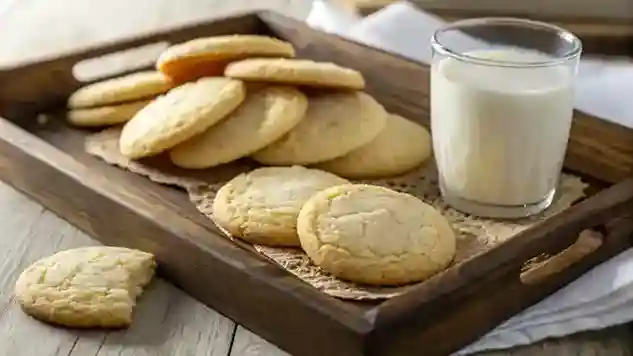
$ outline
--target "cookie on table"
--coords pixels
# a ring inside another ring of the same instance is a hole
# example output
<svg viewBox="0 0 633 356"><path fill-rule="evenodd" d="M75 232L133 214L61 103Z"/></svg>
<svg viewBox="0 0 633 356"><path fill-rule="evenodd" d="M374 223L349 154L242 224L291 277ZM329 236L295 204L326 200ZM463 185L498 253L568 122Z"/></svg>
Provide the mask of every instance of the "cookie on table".
<svg viewBox="0 0 633 356"><path fill-rule="evenodd" d="M431 137L429 131L423 126L398 115L389 114L385 127L376 138L365 145L343 156L330 161L317 164L314 168L319 168L350 179L364 179L390 177L405 173L417 167L430 158L432 150Z"/></svg>
<svg viewBox="0 0 633 356"><path fill-rule="evenodd" d="M152 254L132 249L117 247L98 246L72 249L63 251L37 261L23 271L16 281L14 292L17 301L25 313L37 319L48 323L70 327L89 328L120 328L129 326L132 322L133 312L137 299L142 293L144 288L153 278L156 264Z"/></svg>
<svg viewBox="0 0 633 356"><path fill-rule="evenodd" d="M249 155L263 148L277 140L296 126L304 116L308 105L308 100L303 93L293 87L277 87L272 86L259 89L250 89L244 102L232 113L216 125L170 150L169 155L172 162L177 166L193 169L203 169L230 162Z"/></svg>
<svg viewBox="0 0 633 356"><path fill-rule="evenodd" d="M70 124L80 127L96 127L120 124L129 121L133 116L150 102L150 100L145 100L116 105L97 107L93 108L75 109L69 110L67 114L67 119Z"/></svg>
<svg viewBox="0 0 633 356"><path fill-rule="evenodd" d="M195 39L169 47L159 57L156 65L157 69L177 82L182 82L197 79L204 76L217 76L222 75L224 68L229 62L249 57L295 57L294 47L288 42L267 36L259 35L226 35L201 38Z"/></svg>
<svg viewBox="0 0 633 356"><path fill-rule="evenodd" d="M299 246L296 228L297 217L302 206L311 196L319 191L332 186L349 183L348 181L333 174L315 169L311 169L299 166L290 167L265 167L256 169L250 172L238 175L220 188L213 202L212 213L214 221L233 236L255 244L274 246Z"/></svg>
<svg viewBox="0 0 633 356"><path fill-rule="evenodd" d="M270 58L251 58L229 63L224 72L225 76L231 77L248 81L253 81L275 83L281 83L299 86L361 90L365 88L365 81L363 75L356 70L328 62L320 62L304 59Z"/></svg>
<svg viewBox="0 0 633 356"><path fill-rule="evenodd" d="M142 71L89 84L80 88L70 95L67 101L67 106L72 109L92 107L117 104L151 98L164 93L174 86L171 80L157 71Z"/></svg>
<svg viewBox="0 0 633 356"><path fill-rule="evenodd" d="M136 159L161 153L203 132L231 113L241 104L245 97L245 87L241 81L222 77L208 77L184 84L157 98L138 112L125 125L122 130L119 147L122 154L131 159Z"/></svg>
<svg viewBox="0 0 633 356"><path fill-rule="evenodd" d="M325 189L311 197L305 204L298 215L297 228L302 248L313 262L335 277L354 282L373 285L400 285L422 281L447 268L454 258L456 250L456 237L449 223L440 212L414 196L377 186L360 184L348 184Z"/></svg>
<svg viewBox="0 0 633 356"><path fill-rule="evenodd" d="M387 112L374 98L363 92L334 92L311 95L308 99L308 108L304 117L298 125L280 139L252 155L252 158L261 163L269 165L309 165L331 160L342 156L368 143L376 137L384 127L387 119Z"/></svg>

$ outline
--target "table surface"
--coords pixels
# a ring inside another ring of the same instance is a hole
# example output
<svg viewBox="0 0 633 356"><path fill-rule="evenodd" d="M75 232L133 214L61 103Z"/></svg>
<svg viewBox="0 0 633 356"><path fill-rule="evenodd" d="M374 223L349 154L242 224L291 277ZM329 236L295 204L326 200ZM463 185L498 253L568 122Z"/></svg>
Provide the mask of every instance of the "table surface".
<svg viewBox="0 0 633 356"><path fill-rule="evenodd" d="M282 356L286 353L223 316L193 299L167 282L157 277L139 300L133 325L127 331L73 331L52 327L34 320L25 315L13 300L12 291L15 280L21 271L34 261L63 249L98 244L94 240L22 194L0 182L0 250L5 252L0 264L0 355L70 355L74 356L95 355L194 355L230 356L251 355ZM228 14L235 11L264 7L274 9L298 18L305 18L311 3L306 0L230 0L184 0L180 1L160 0L114 0L102 1L64 0L0 0L0 63L29 59L127 35ZM633 354L629 327L621 326L605 330L571 336L509 351L488 353L486 355L528 355L551 356L580 355L606 355L613 356Z"/></svg>

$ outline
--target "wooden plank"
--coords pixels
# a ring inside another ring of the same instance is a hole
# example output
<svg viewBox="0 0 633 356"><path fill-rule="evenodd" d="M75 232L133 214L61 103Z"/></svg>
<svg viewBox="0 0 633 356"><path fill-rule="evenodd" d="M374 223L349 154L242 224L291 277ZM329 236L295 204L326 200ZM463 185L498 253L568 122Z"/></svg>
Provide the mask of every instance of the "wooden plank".
<svg viewBox="0 0 633 356"><path fill-rule="evenodd" d="M580 333L565 337L547 340L529 345L504 350L486 351L477 353L472 356L550 356L573 355L597 355L620 356L630 356L633 352L633 345L629 342L632 333L629 325L623 325L596 331ZM230 356L289 356L288 354L246 329L238 326L235 336ZM399 356L414 356L413 353Z"/></svg>
<svg viewBox="0 0 633 356"><path fill-rule="evenodd" d="M77 332L79 338L68 356L94 355L99 356L114 356L123 354L132 356L151 355L195 355L224 356L228 355L236 325L231 320L210 309L163 280L159 279L152 283L143 296L136 310L134 324L127 330L107 332L107 333L96 331Z"/></svg>
<svg viewBox="0 0 633 356"><path fill-rule="evenodd" d="M5 238L0 238L0 248L10 253L0 264L0 329L4 337L0 341L0 355L44 356L143 355L174 355L173 350L187 351L189 356L226 355L234 326L229 320L185 295L182 291L159 279L154 282L140 299L133 327L127 332L118 332L113 338L104 332L72 332L37 322L22 313L11 299L10 294L15 278L31 261L66 248L88 245L96 243L72 226L4 184L0 182L0 223ZM552 340L508 351L484 352L480 356L555 356L567 354L588 354L618 356L630 355L633 351L627 340L632 337L628 325L561 339ZM289 356L285 352L242 327L237 327L230 356ZM156 324L158 318L165 320Z"/></svg>
<svg viewBox="0 0 633 356"><path fill-rule="evenodd" d="M315 337L336 338L336 346L346 351L357 349L359 340L355 338L368 326L357 307L343 303L319 292L251 252L243 249L221 236L211 221L203 219L187 201L184 192L176 195L167 188L156 184L136 175L127 173L89 156L72 140L60 138L76 150L70 156L4 121L0 120L0 177L26 192L51 209L104 243L142 249L155 254L163 274L197 299L217 309L289 349L299 351ZM311 325L314 334L296 333L305 324ZM208 276L221 276L214 283L215 288L209 288ZM320 344L328 352L335 344ZM282 307L286 312L281 314L276 311ZM324 350L313 348L316 355ZM41 164L48 161L51 166Z"/></svg>
<svg viewBox="0 0 633 356"><path fill-rule="evenodd" d="M238 326L236 332L232 346L231 351L229 356L291 356L291 355L282 350L255 334L254 334L244 327Z"/></svg>
<svg viewBox="0 0 633 356"><path fill-rule="evenodd" d="M146 293L140 299L133 326L128 332L118 332L113 338L104 332L72 332L37 322L22 313L11 299L10 294L15 278L31 261L66 248L88 245L96 242L72 226L4 184L0 182L0 221L5 237L0 239L0 248L10 253L0 264L0 329L4 337L0 341L0 354L7 355L39 356L82 356L105 355L174 355L173 350L187 351L191 356L224 355L231 341L232 322L185 295L182 291L159 279L152 283ZM510 351L483 352L480 356L555 356L567 354L589 354L619 356L629 355L633 350L627 341L631 336L628 325L561 339L551 340ZM230 356L289 356L285 352L242 327L237 327Z"/></svg>
<svg viewBox="0 0 633 356"><path fill-rule="evenodd" d="M123 351L127 355L199 355L224 356L228 354L235 324L225 317L199 303L160 278L155 279L138 301L132 326L128 330L106 332L71 330L47 325L29 317L23 313L12 297L13 285L17 277L30 263L64 249L98 244L79 230L33 201L29 200L4 183L0 183L0 223L3 233L0 239L0 249L6 253L0 263L0 331L3 336L0 340L0 355L42 355L120 355Z"/></svg>
<svg viewBox="0 0 633 356"><path fill-rule="evenodd" d="M140 248L155 253L164 273L192 295L235 319L288 351L308 355L334 355L395 354L416 350L439 355L451 351L484 332L502 320L546 295L613 253L622 249L632 225L622 221L608 238L607 248L580 264L535 286L512 285L513 273L525 260L541 253L552 253L569 245L581 230L599 225L628 208L633 195L630 182L624 183L589 200L549 223L447 272L420 286L416 292L388 301L371 311L327 297L266 261L221 237L216 227L194 210L184 193L152 183L143 178L107 165L82 151L82 134L63 125L34 125L32 108L46 108L42 103L57 104L75 87L69 69L78 59L170 38L223 32L211 24L202 24L172 33L160 33L31 65L3 73L5 81L13 85L0 90L0 102L9 116L29 130L30 134L6 122L0 122L0 150L2 154L0 176L35 197L72 222L107 243ZM425 124L428 105L417 96L418 92L427 93L428 71L413 63L307 29L305 25L277 15L267 14L262 17L275 32L292 41L302 55L338 62L354 67L363 66L370 92L396 112L417 111L419 115L404 115ZM599 154L585 154L588 173L606 180L596 164L614 164ZM514 297L493 313L480 313L501 304L504 291L498 285L511 285ZM465 325L461 321L477 315L478 324L468 324L454 337L446 333ZM14 81L31 77L37 92L22 85L17 91ZM222 288L209 288L208 279L211 275L221 277ZM607 144L613 145L616 137L609 137L606 143L596 140L594 136L588 135L600 150ZM608 130L611 126L590 120L591 128ZM221 28L231 29L237 26L229 19L221 22ZM247 24L261 24L246 17L233 20ZM217 169L217 178L231 174L229 170ZM438 311L444 312L435 316L437 326L431 326L431 315ZM628 142L621 140L614 144L625 146ZM431 342L439 339L448 341L440 344ZM421 82L412 82L411 78L422 78ZM625 150L623 157L632 158ZM495 298L487 298L493 290Z"/></svg>

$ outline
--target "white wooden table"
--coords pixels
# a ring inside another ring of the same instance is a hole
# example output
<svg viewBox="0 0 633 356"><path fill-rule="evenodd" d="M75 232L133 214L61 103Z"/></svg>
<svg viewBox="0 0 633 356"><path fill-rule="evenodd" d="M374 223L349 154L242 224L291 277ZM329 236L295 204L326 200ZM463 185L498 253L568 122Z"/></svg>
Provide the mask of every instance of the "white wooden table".
<svg viewBox="0 0 633 356"><path fill-rule="evenodd" d="M12 298L13 283L20 272L33 261L66 248L97 244L94 240L4 183L0 183L0 250L4 255L0 262L0 355L31 356L63 355L72 356L99 355L126 355L229 356L256 355L277 356L286 355L283 351L193 299L163 280L156 279L139 301L133 326L126 331L106 332L87 331L80 332L51 327L30 318L23 314ZM0 63L28 59L130 34L221 15L248 8L269 7L300 18L306 16L310 3L306 0L182 0L114 0L102 1L68 0L0 0ZM594 355L624 356L633 354L629 327L623 326L602 331L579 335L506 352L490 353L490 355L537 355L541 356Z"/></svg>

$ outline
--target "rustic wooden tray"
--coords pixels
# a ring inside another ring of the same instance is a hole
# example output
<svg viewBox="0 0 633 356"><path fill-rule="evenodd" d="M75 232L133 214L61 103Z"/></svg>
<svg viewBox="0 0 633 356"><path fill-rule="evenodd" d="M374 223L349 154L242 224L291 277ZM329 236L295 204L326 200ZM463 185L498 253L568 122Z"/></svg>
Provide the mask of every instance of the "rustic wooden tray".
<svg viewBox="0 0 633 356"><path fill-rule="evenodd" d="M75 65L81 61L140 46L164 41L174 43L200 36L237 33L263 33L276 35L293 43L301 57L332 61L363 71L368 84L367 91L375 96L391 111L428 124L428 69L413 62L333 36L312 30L301 23L273 13L264 12L211 22L116 42L59 57L0 70L0 177L105 244L126 246L156 253L160 266L160 273L194 297L291 353L298 355L445 355L475 340L504 320L545 297L599 263L628 247L633 221L627 214L633 211L633 180L627 179L633 171L633 130L578 113L574 121L565 168L592 180L595 194L534 228L529 229L485 253L454 266L401 296L379 303L347 302L326 296L257 254L226 239L208 219L195 210L182 191L157 184L137 175L111 166L83 152L83 140L86 133L63 125L39 125L39 114L55 111L63 106L68 95L82 84L73 75ZM522 267L527 260L542 254L555 254L573 244L581 231L592 228L603 236L599 248L575 254L571 260L563 253L527 278L520 278Z"/></svg>

